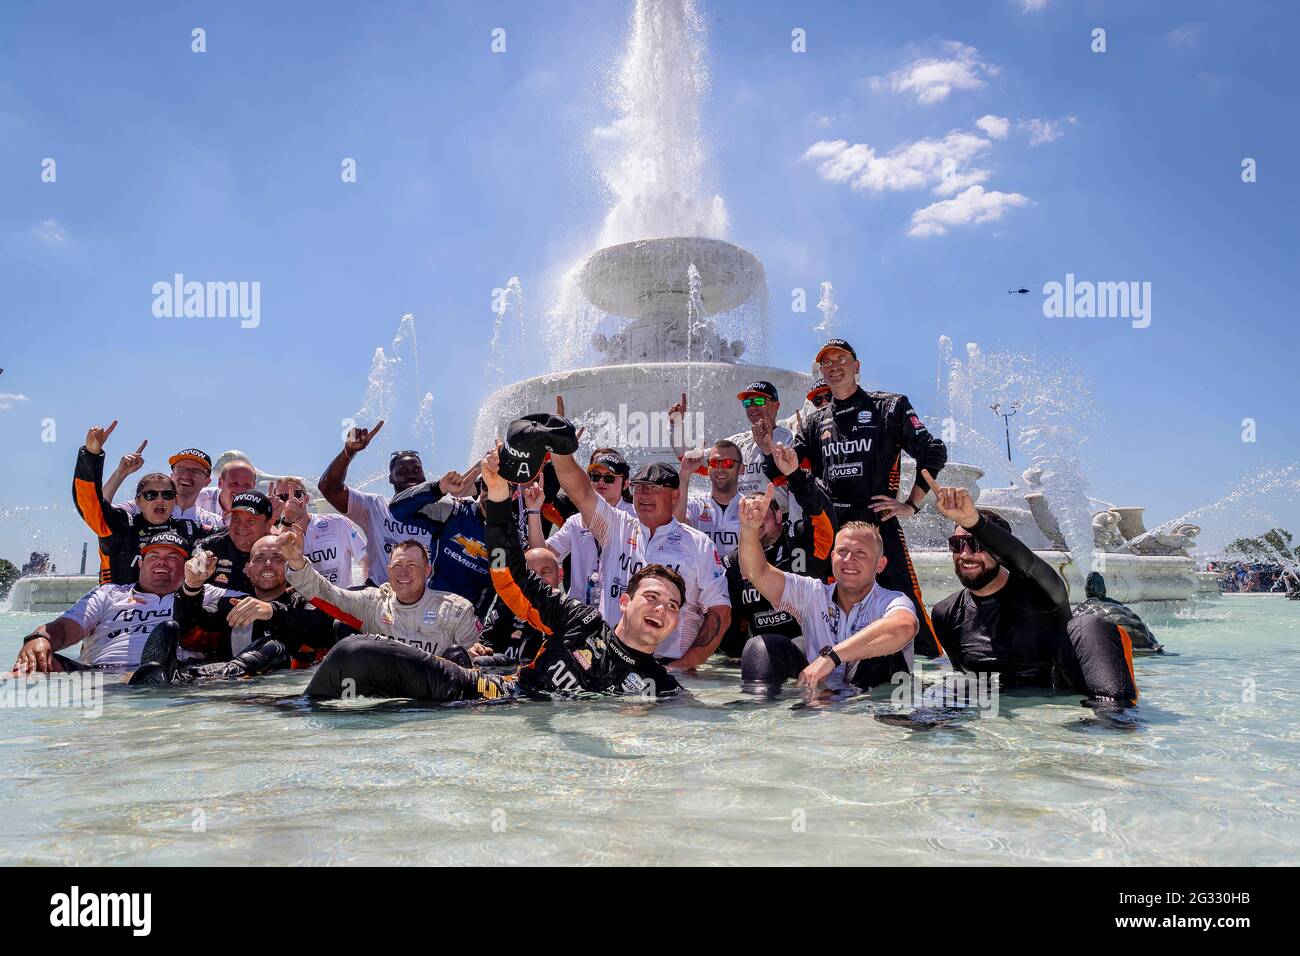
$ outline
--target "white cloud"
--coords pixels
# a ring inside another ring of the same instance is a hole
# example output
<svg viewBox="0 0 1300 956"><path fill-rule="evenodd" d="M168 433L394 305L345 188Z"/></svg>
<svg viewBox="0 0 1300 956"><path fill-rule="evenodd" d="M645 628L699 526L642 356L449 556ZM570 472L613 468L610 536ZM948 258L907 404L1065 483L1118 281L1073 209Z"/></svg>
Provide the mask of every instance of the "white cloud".
<svg viewBox="0 0 1300 956"><path fill-rule="evenodd" d="M948 41L943 45L951 58L920 58L884 77L874 77L871 81L872 88L878 91L887 89L897 92L913 93L921 104L932 104L944 100L955 90L977 89L985 85L984 76L996 76L1001 68L981 60L976 48L954 41Z"/></svg>
<svg viewBox="0 0 1300 956"><path fill-rule="evenodd" d="M977 120L975 125L986 133L990 138L998 140L1006 140L1011 122L1007 118L995 116L990 114L982 117Z"/></svg>
<svg viewBox="0 0 1300 956"><path fill-rule="evenodd" d="M967 168L967 164L992 145L989 140L967 131L952 131L941 139L925 139L903 144L883 155L878 154L868 144L849 144L846 140L819 141L806 150L803 159L820 162L816 171L829 183L847 183L854 191L877 192L930 188L942 195L987 179L990 171L979 168Z"/></svg>
<svg viewBox="0 0 1300 956"><path fill-rule="evenodd" d="M39 240L48 244L60 244L66 240L66 231L62 225L52 218L46 218L33 228L33 233Z"/></svg>
<svg viewBox="0 0 1300 956"><path fill-rule="evenodd" d="M958 196L937 202L913 213L908 235L918 238L927 238L937 235L945 235L950 227L976 225L1001 219L1007 209L1028 204L1032 200L1020 194L995 191L985 191L981 185L972 185Z"/></svg>
<svg viewBox="0 0 1300 956"><path fill-rule="evenodd" d="M12 409L15 403L29 401L28 397L19 393L0 393L0 412Z"/></svg>
<svg viewBox="0 0 1300 956"><path fill-rule="evenodd" d="M1022 12L1026 13L1039 11L1045 8L1048 4L1048 0L1021 0Z"/></svg>
<svg viewBox="0 0 1300 956"><path fill-rule="evenodd" d="M1067 123L1071 125L1077 124L1077 117L1071 115L1061 119L1053 120L1045 120L1037 118L1019 120L1016 127L1030 131L1029 146L1035 146L1052 142L1060 138L1063 134L1063 125Z"/></svg>

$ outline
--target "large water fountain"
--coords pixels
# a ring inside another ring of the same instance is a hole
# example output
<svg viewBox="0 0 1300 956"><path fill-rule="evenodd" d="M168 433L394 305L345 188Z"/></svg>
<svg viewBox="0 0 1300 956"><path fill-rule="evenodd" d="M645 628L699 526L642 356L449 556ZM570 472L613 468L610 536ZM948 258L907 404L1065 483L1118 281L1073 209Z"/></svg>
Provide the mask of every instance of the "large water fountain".
<svg viewBox="0 0 1300 956"><path fill-rule="evenodd" d="M562 394L568 415L585 425L586 448L606 444L620 447L635 461L670 455L667 407L686 391L690 404L684 440L693 447L746 428L735 394L755 378L770 381L781 391L787 414L803 403L810 375L763 364L768 322L766 274L757 256L726 239L727 212L721 197L708 195L701 104L708 82L703 28L693 0L636 0L626 55L609 86L618 118L594 137L593 155L613 199L595 250L567 269L547 321L551 371L500 387L487 398L478 414L470 456L476 456L521 413L550 409ZM1124 601L1187 600L1198 587L1190 551L1197 529L1189 525L1145 531L1140 508L1120 508L1088 496L1078 461L1077 405L1065 409L1051 394L1029 410L1038 415L1026 450L1035 465L1000 488L980 489L985 469L953 459L938 478L969 488L981 504L1005 514L1018 534L1059 568L1081 596L1083 575L1094 568L1106 573L1110 595ZM382 438L423 447L432 434L431 396L421 398L413 318L406 316L389 355L378 349L359 420L389 420ZM944 435L952 451L996 462L999 453L974 424L986 387L1007 388L972 345L965 363L951 361L951 342L941 342L940 402L955 435ZM905 525L926 596L934 602L957 587L944 544L948 527L930 503ZM90 580L70 577L61 585L28 581L15 588L14 606L61 610ZM521 352L522 332L511 319L521 295L517 278L503 292L493 336L493 378L503 379L504 339L518 335L512 351ZM824 341L836 326L833 290L824 283L818 334ZM408 403L409 428L392 427ZM903 489L911 488L911 461L904 461ZM1058 383L1057 395L1075 393L1073 383ZM1041 380L1038 369L1018 383ZM41 601L42 585L55 600ZM355 476L362 483L383 476Z"/></svg>

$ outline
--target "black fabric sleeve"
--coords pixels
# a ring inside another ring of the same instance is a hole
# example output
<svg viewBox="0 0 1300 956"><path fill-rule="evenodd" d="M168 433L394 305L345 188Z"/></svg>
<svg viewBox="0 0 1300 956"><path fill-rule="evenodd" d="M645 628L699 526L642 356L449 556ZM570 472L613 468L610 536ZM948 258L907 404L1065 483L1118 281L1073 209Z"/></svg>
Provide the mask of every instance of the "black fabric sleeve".
<svg viewBox="0 0 1300 956"><path fill-rule="evenodd" d="M946 447L943 442L928 431L914 410L911 401L904 395L898 395L894 407L895 440L917 463L916 481L924 488L930 488L920 473L922 469L928 470L931 475L936 477L947 461L948 455Z"/></svg>
<svg viewBox="0 0 1300 956"><path fill-rule="evenodd" d="M1065 582L1053 567L1037 555L1014 535L981 516L970 532L993 557L1014 573L1021 575L1039 590L1052 608L1068 604L1068 592Z"/></svg>
<svg viewBox="0 0 1300 956"><path fill-rule="evenodd" d="M527 569L518 534L516 519L512 503L488 500L485 507L487 544L490 556L491 579L499 597L510 612L543 632L563 637L571 618L578 612L584 613L591 609L551 587Z"/></svg>
<svg viewBox="0 0 1300 956"><path fill-rule="evenodd" d="M226 617L234 605L235 599L222 597L213 612L203 607L203 592L202 587L197 594L188 594L183 585L175 594L173 605L173 618L178 624L183 632L196 627L205 631L221 633L229 631Z"/></svg>

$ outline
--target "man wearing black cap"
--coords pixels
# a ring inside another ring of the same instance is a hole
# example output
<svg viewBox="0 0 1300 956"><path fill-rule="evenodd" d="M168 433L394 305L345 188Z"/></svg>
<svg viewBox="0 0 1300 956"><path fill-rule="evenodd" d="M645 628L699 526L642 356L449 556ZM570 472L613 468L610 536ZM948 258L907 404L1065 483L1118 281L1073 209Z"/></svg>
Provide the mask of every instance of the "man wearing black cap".
<svg viewBox="0 0 1300 956"><path fill-rule="evenodd" d="M648 564L662 564L678 572L687 584L679 623L660 645L656 655L673 661L673 669L693 668L713 653L731 621L724 569L716 548L708 537L674 518L674 506L680 483L678 470L670 464L655 461L642 466L632 478L634 516L614 508L594 490L590 478L571 456L577 445L572 424L559 418L553 427L567 426L562 439L552 443L552 461L561 486L578 509L600 548L600 609L606 623L615 627L620 617L619 599L635 571Z"/></svg>
<svg viewBox="0 0 1300 956"><path fill-rule="evenodd" d="M832 402L833 394L823 377L815 379L806 396L807 401L812 410L818 409Z"/></svg>
<svg viewBox="0 0 1300 956"><path fill-rule="evenodd" d="M211 552L217 560L211 584L218 587L251 594L254 588L244 572L253 544L269 532L273 513L271 500L261 492L251 491L234 496L225 529L197 542L194 549Z"/></svg>
<svg viewBox="0 0 1300 956"><path fill-rule="evenodd" d="M348 487L346 483L348 468L354 457L366 449L385 424L381 419L373 428L351 428L346 436L343 449L327 467L317 483L321 494L338 513L344 514L360 527L366 539L367 567L369 582L379 586L387 581L387 565L394 546L405 540L416 540L432 551L432 536L428 529L396 519L391 512L389 499L381 495ZM395 495L426 482L420 454L415 450L393 451L388 464L388 478ZM462 494L474 479L449 472L440 480L438 498L445 494Z"/></svg>
<svg viewBox="0 0 1300 956"><path fill-rule="evenodd" d="M867 392L858 385L860 365L853 347L844 339L831 339L818 351L816 360L833 396L832 401L803 419L793 446L801 462L825 484L835 505L839 526L851 521L866 521L879 527L887 563L878 578L884 587L903 592L912 599L922 624L916 639L916 651L929 657L943 654L925 610L924 602L898 518L915 516L927 492L920 472L938 473L948 460L944 443L928 432L905 395L878 391ZM918 476L905 501L898 501L900 452L904 451L916 460ZM768 475L775 480L782 474L769 455L766 466Z"/></svg>
<svg viewBox="0 0 1300 956"><path fill-rule="evenodd" d="M90 591L62 616L39 627L26 639L12 669L17 673L52 673L99 668L129 668L137 665L149 634L157 624L172 619L174 594L182 579L189 546L185 539L174 532L162 531L143 543L140 578L135 584L102 584ZM57 653L79 642L81 647L79 659L75 660Z"/></svg>

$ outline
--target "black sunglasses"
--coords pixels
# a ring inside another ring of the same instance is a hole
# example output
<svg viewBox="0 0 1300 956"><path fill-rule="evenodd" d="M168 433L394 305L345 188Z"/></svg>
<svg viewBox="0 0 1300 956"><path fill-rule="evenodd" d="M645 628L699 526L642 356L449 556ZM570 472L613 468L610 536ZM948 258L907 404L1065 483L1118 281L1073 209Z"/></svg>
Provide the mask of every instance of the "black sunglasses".
<svg viewBox="0 0 1300 956"><path fill-rule="evenodd" d="M390 458L390 463L394 461L400 457L404 457L408 456L413 457L418 461L420 460L420 456L418 452L413 450L399 450L391 453Z"/></svg>
<svg viewBox="0 0 1300 956"><path fill-rule="evenodd" d="M305 493L301 489L296 489L292 492L292 496L296 499L301 499L305 497ZM282 502L287 502L290 497L290 493L280 493L275 496Z"/></svg>
<svg viewBox="0 0 1300 956"><path fill-rule="evenodd" d="M594 483L614 484L619 480L621 476L612 474L593 473L589 475L590 480Z"/></svg>
<svg viewBox="0 0 1300 956"><path fill-rule="evenodd" d="M979 541L972 536L966 535L953 535L948 540L948 545L951 553L955 555L961 553L964 548L968 548L972 554L977 554L983 552L983 548Z"/></svg>
<svg viewBox="0 0 1300 956"><path fill-rule="evenodd" d="M177 495L176 490L164 490L150 489L139 492L139 496L147 501L153 501L160 497L167 502L175 499Z"/></svg>
<svg viewBox="0 0 1300 956"><path fill-rule="evenodd" d="M821 407L827 404L832 400L832 393L823 393L810 398L810 402L816 407Z"/></svg>

